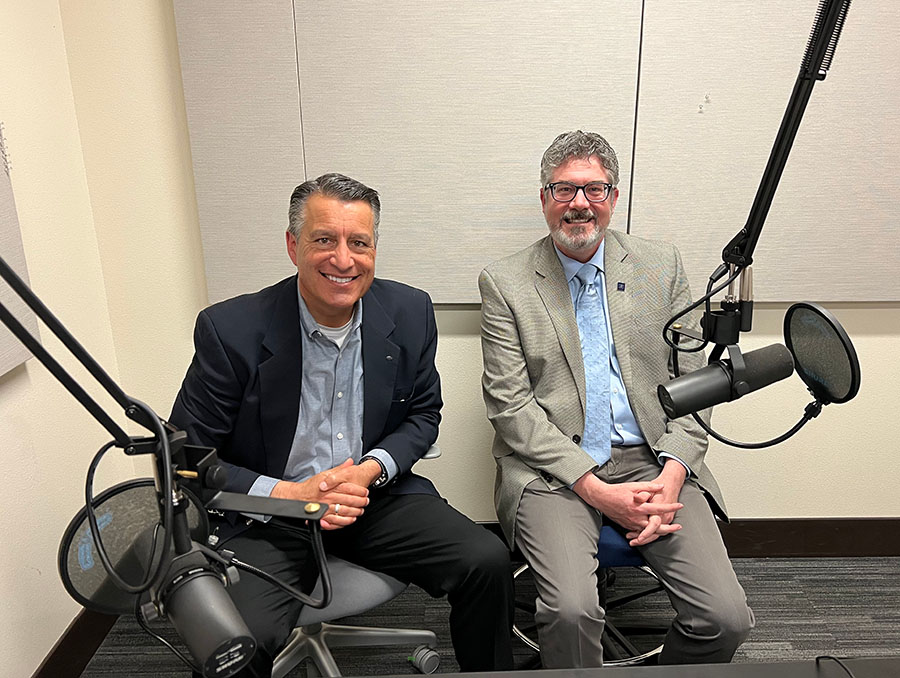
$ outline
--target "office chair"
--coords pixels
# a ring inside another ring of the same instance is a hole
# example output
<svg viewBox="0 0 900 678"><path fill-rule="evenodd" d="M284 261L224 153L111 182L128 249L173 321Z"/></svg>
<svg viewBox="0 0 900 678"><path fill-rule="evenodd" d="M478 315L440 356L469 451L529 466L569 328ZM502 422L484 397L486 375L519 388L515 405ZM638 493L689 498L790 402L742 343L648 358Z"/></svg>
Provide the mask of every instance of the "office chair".
<svg viewBox="0 0 900 678"><path fill-rule="evenodd" d="M606 613L604 633L601 641L604 649L604 666L636 665L651 663L662 650L662 645L657 643L657 639L665 634L669 625L641 620L635 624L635 610L622 609L637 600L649 599L654 607L664 604L667 611L671 609L666 596L657 596L658 600L647 598L664 591L664 586L659 578L645 562L638 551L630 546L624 536L613 527L605 525L601 529L598 545L598 596ZM535 591L529 574L530 566L526 563L515 570L513 575L516 585L516 608L520 612L513 628L514 635L536 652L540 650L533 616L535 612ZM638 588L610 597L616 578L615 568L633 568L640 573L639 578L648 581ZM530 668L540 663L539 655L529 663Z"/></svg>
<svg viewBox="0 0 900 678"><path fill-rule="evenodd" d="M363 613L391 600L407 589L407 585L393 577L367 569L329 555L327 561L332 583L333 596L329 605L321 609L304 606L285 646L274 661L272 678L282 678L302 662L310 660L310 666L318 675L330 678L342 676L330 648L396 645L415 647L409 659L415 668L423 673L435 673L441 658L434 649L437 645L436 634L426 630L365 627L333 624L333 620ZM433 445L423 458L432 459L440 456L440 449ZM317 583L313 596L321 596L321 583Z"/></svg>

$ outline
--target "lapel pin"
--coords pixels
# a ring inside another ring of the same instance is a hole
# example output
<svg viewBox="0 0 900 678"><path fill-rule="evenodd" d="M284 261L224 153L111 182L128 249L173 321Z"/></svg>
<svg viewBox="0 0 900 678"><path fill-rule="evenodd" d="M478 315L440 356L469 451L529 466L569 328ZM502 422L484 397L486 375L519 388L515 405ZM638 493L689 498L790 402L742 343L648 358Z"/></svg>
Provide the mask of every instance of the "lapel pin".
<svg viewBox="0 0 900 678"><path fill-rule="evenodd" d="M625 283L623 282L617 282L617 291L625 291Z"/></svg>
<svg viewBox="0 0 900 678"><path fill-rule="evenodd" d="M389 355L386 355L386 360L390 361L393 360L393 356Z"/></svg>

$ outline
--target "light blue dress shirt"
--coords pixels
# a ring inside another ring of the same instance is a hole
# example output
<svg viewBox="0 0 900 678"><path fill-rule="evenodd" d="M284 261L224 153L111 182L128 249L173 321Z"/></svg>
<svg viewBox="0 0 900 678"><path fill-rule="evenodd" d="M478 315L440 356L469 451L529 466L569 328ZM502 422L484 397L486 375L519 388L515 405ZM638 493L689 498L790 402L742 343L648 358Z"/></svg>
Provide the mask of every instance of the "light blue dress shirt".
<svg viewBox="0 0 900 678"><path fill-rule="evenodd" d="M588 262L580 262L567 256L554 246L557 255L562 265L574 306L582 285L576 275L584 263L593 263L599 270L599 289L603 297L603 307L606 323L609 350L610 370L611 446L630 446L644 444L645 440L629 403L614 343L606 287L606 274L604 264L605 238L597 250ZM680 462L690 476L690 469L680 458L663 451L658 456L672 458Z"/></svg>
<svg viewBox="0 0 900 678"><path fill-rule="evenodd" d="M357 301L346 337L340 346L322 331L307 308L298 288L299 318L303 354L301 399L297 424L283 479L290 481L302 481L320 472L337 466L349 457L358 463L363 455L362 442L364 402L364 379L361 348L362 300ZM397 475L399 468L389 453L382 448L374 448L364 455L375 457L383 464L390 480ZM255 496L270 496L279 479L260 475L253 484L248 493Z"/></svg>

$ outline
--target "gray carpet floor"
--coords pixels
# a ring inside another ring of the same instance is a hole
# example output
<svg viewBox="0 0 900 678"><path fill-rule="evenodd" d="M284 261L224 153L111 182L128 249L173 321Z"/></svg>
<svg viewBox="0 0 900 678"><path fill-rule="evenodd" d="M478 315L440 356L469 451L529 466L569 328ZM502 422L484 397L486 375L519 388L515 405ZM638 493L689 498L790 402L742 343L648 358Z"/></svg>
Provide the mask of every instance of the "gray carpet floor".
<svg viewBox="0 0 900 678"><path fill-rule="evenodd" d="M812 658L823 653L844 657L900 657L900 557L888 558L736 559L733 564L756 615L756 628L736 656L734 662L787 661ZM82 675L86 678L131 677L182 678L191 674L174 655L142 631L133 618L122 618L118 621ZM436 600L412 586L403 595L369 613L344 621L358 625L432 629L437 634L442 660L439 673L458 671L450 643L447 620L449 608L445 600ZM345 675L416 674L406 658L413 648L335 650L335 659ZM662 593L616 611L616 621L621 624L667 623L672 614ZM635 570L619 570L609 596L617 596L643 585L642 576ZM518 640L515 644L517 665L524 666L535 654ZM524 601L533 596L525 579L517 583L517 592ZM164 625L156 629L165 637L177 643L175 634ZM301 678L307 674L302 666L290 673L290 678ZM527 614L520 613L516 623L524 627L529 622ZM658 643L661 635L641 642Z"/></svg>

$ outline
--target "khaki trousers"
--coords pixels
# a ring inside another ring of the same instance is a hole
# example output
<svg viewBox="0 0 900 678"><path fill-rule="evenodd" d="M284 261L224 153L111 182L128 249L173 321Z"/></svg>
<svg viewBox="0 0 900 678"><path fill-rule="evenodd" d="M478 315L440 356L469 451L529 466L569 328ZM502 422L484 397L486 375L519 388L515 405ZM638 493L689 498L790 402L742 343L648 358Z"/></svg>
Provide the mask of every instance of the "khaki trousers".
<svg viewBox="0 0 900 678"><path fill-rule="evenodd" d="M517 513L517 545L533 570L538 592L536 619L543 666L547 668L593 667L602 665L601 637L604 625L604 612L599 603L597 589L597 544L604 517L567 488L551 490L539 479L526 486ZM643 557L665 584L676 615L666 639L659 663L701 663L728 662L752 629L755 620L732 567L711 509L702 491L693 480L686 480L679 499L685 506L674 517L684 528L639 548ZM662 470L648 445L612 448L611 459L596 473L601 480L612 483L650 481Z"/></svg>

